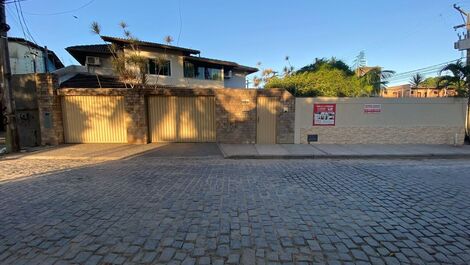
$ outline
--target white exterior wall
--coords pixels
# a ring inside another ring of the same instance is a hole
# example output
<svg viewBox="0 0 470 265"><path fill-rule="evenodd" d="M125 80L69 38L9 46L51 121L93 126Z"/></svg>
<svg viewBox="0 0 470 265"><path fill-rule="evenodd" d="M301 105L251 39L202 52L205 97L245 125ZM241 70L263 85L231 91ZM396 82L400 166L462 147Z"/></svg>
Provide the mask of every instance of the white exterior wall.
<svg viewBox="0 0 470 265"><path fill-rule="evenodd" d="M224 82L225 88L245 88L246 86L246 74L244 73L237 72L233 71L232 76L233 77L229 79L225 79Z"/></svg>
<svg viewBox="0 0 470 265"><path fill-rule="evenodd" d="M171 76L154 75L148 74L147 77L147 83L151 85L158 83L158 85L166 86L179 87L206 88L246 88L246 77L245 73L237 72L233 72L233 77L229 79L217 80L203 80L195 78L184 78L184 58L181 53L170 51L165 52L155 49L151 50L140 51L140 55L141 55L150 59L160 58L170 61L171 72ZM100 57L100 66L91 66L88 68L88 72L104 75L113 75L115 74L113 69L111 59L110 57L106 58ZM128 54L132 53L130 49L125 49L125 53Z"/></svg>
<svg viewBox="0 0 470 265"><path fill-rule="evenodd" d="M114 70L112 63L112 59L109 55L109 57L105 57L95 56L100 58L100 65L98 66L86 66L86 68L88 72L100 75L104 75L111 76L115 75Z"/></svg>
<svg viewBox="0 0 470 265"><path fill-rule="evenodd" d="M147 75L148 84L154 84L158 82L159 85L179 87L206 88L224 88L224 81L210 80L202 80L194 78L184 78L184 59L181 54L169 52L163 53L155 51L140 51L140 55L149 58L161 58L165 60L169 60L171 69L171 76ZM124 52L130 52L128 49Z"/></svg>
<svg viewBox="0 0 470 265"><path fill-rule="evenodd" d="M463 144L465 132L467 109L466 100L461 98L389 98L296 98L295 127L295 143L307 143L307 134L317 134L319 139L318 143L332 143L345 144L368 143L391 144L424 143L429 144L453 144L454 140L458 144ZM335 126L313 126L313 107L314 103L336 103L336 113ZM364 104L381 104L381 113L364 113Z"/></svg>
<svg viewBox="0 0 470 265"><path fill-rule="evenodd" d="M32 47L28 47L22 44L14 42L8 42L8 46L9 50L11 70L12 74L23 74L34 73L34 66L33 62L35 61L36 65L36 73L45 73L44 55L43 51Z"/></svg>

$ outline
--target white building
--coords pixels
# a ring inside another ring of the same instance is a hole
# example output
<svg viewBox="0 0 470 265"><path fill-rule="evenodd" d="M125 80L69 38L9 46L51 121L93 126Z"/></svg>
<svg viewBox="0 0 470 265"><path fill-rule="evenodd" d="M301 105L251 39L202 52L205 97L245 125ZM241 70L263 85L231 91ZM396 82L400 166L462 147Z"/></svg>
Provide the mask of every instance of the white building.
<svg viewBox="0 0 470 265"><path fill-rule="evenodd" d="M8 37L8 44L11 70L12 74L19 74L40 73L51 72L64 67L64 66L54 52L22 38Z"/></svg>
<svg viewBox="0 0 470 265"><path fill-rule="evenodd" d="M139 55L147 58L148 73L146 77L148 84L157 84L162 86L200 88L246 88L246 76L259 70L256 68L240 65L234 62L213 59L200 57L200 51L186 48L144 41L132 42L127 39L103 36L102 39L111 44L86 45L72 46L65 49L80 63L82 67L68 67L57 72L60 82L68 81L71 82L78 78L81 83L89 85L89 82L84 82L86 74L89 74L91 79L96 80L96 75L105 78L116 76L112 63L113 55L110 50L110 45L114 45L127 56L133 52L129 47L133 44L139 46ZM74 78L74 73L79 74Z"/></svg>

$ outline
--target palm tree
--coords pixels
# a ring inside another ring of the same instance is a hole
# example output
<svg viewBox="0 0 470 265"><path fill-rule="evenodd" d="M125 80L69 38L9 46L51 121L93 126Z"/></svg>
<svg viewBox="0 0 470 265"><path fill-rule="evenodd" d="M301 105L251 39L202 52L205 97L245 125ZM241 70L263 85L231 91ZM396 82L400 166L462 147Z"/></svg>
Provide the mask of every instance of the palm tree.
<svg viewBox="0 0 470 265"><path fill-rule="evenodd" d="M410 80L409 85L410 83L410 89L417 89L423 84L424 80L424 76L422 74L418 73L416 73ZM404 91L402 91L402 96L404 96ZM427 92L426 90L425 97L427 97ZM411 96L411 91L409 91L409 92Z"/></svg>
<svg viewBox="0 0 470 265"><path fill-rule="evenodd" d="M417 73L411 78L410 82L411 88L414 89L419 88L424 81L424 76L419 73Z"/></svg>
<svg viewBox="0 0 470 265"><path fill-rule="evenodd" d="M451 85L455 86L459 96L463 96L468 98L470 103L470 95L469 91L470 79L469 81L470 73L470 65L465 65L460 59L454 63L450 63L440 70L439 74L446 72L450 73L450 74L439 77L437 84L438 88L443 88Z"/></svg>
<svg viewBox="0 0 470 265"><path fill-rule="evenodd" d="M378 96L380 95L382 91L386 89L389 82L388 79L389 78L395 74L395 71L389 70L383 70L379 67L374 67L374 68L365 73L362 77L365 81L368 84L372 86L372 95L374 96Z"/></svg>
<svg viewBox="0 0 470 265"><path fill-rule="evenodd" d="M456 89L459 96L463 96L467 98L467 103L469 107L467 115L467 123L466 134L468 138L470 131L469 124L470 126L470 88L469 90L470 82L470 65L465 65L460 59L454 63L450 63L440 70L439 74L446 72L451 73L448 75L440 76L440 77L436 85L441 88L446 87L449 85L455 85Z"/></svg>

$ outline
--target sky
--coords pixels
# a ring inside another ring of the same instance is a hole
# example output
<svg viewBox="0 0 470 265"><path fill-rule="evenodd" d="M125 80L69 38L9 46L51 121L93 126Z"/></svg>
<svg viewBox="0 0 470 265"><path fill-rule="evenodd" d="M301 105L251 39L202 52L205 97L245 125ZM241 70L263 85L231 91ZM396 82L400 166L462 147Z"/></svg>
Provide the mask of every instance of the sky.
<svg viewBox="0 0 470 265"><path fill-rule="evenodd" d="M360 1L340 0L317 1L313 0L268 1L264 0L239 0L235 1L203 0L196 1L188 0L136 0L132 1L114 0L21 0L21 7L12 3L7 4L7 22L12 26L8 36L24 37L17 10L22 12L29 31L37 43L54 51L65 65L78 64L65 50L67 46L103 43L100 39L89 30L93 20L100 23L104 35L123 36L119 26L119 21L125 21L134 35L141 40L164 43L164 36L171 35L174 39L173 45L201 50L201 56L232 61L254 67L261 61L261 68L270 68L280 71L286 64L285 57L289 56L292 65L298 69L313 62L315 58L324 58L336 57L351 65L360 51L365 51L368 65L377 66L400 73L446 62L460 58L463 54L452 47L458 37L452 26L462 23L462 18L451 6L455 3L470 11L470 1L426 0L364 0ZM394 82L407 82L407 76Z"/></svg>

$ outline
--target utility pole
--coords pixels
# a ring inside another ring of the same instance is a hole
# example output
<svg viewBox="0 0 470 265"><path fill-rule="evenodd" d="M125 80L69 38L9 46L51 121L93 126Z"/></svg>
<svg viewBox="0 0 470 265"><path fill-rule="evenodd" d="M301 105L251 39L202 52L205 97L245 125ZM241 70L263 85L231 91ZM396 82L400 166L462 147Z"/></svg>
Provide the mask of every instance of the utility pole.
<svg viewBox="0 0 470 265"><path fill-rule="evenodd" d="M18 152L20 148L19 145L19 138L16 120L16 106L13 97L13 93L11 85L11 73L9 55L7 32L10 28L6 22L5 5L5 0L0 0L0 83L1 87L0 91L6 111L4 115L6 119L6 144L7 152Z"/></svg>
<svg viewBox="0 0 470 265"><path fill-rule="evenodd" d="M470 14L466 12L460 7L455 4L452 6L459 12L462 17L464 23L456 26L454 26L454 30L456 30L460 28L465 28L466 30L466 34L465 32L464 37L463 40L459 34L459 41L454 44L455 48L461 51L466 49L466 65L470 65Z"/></svg>

